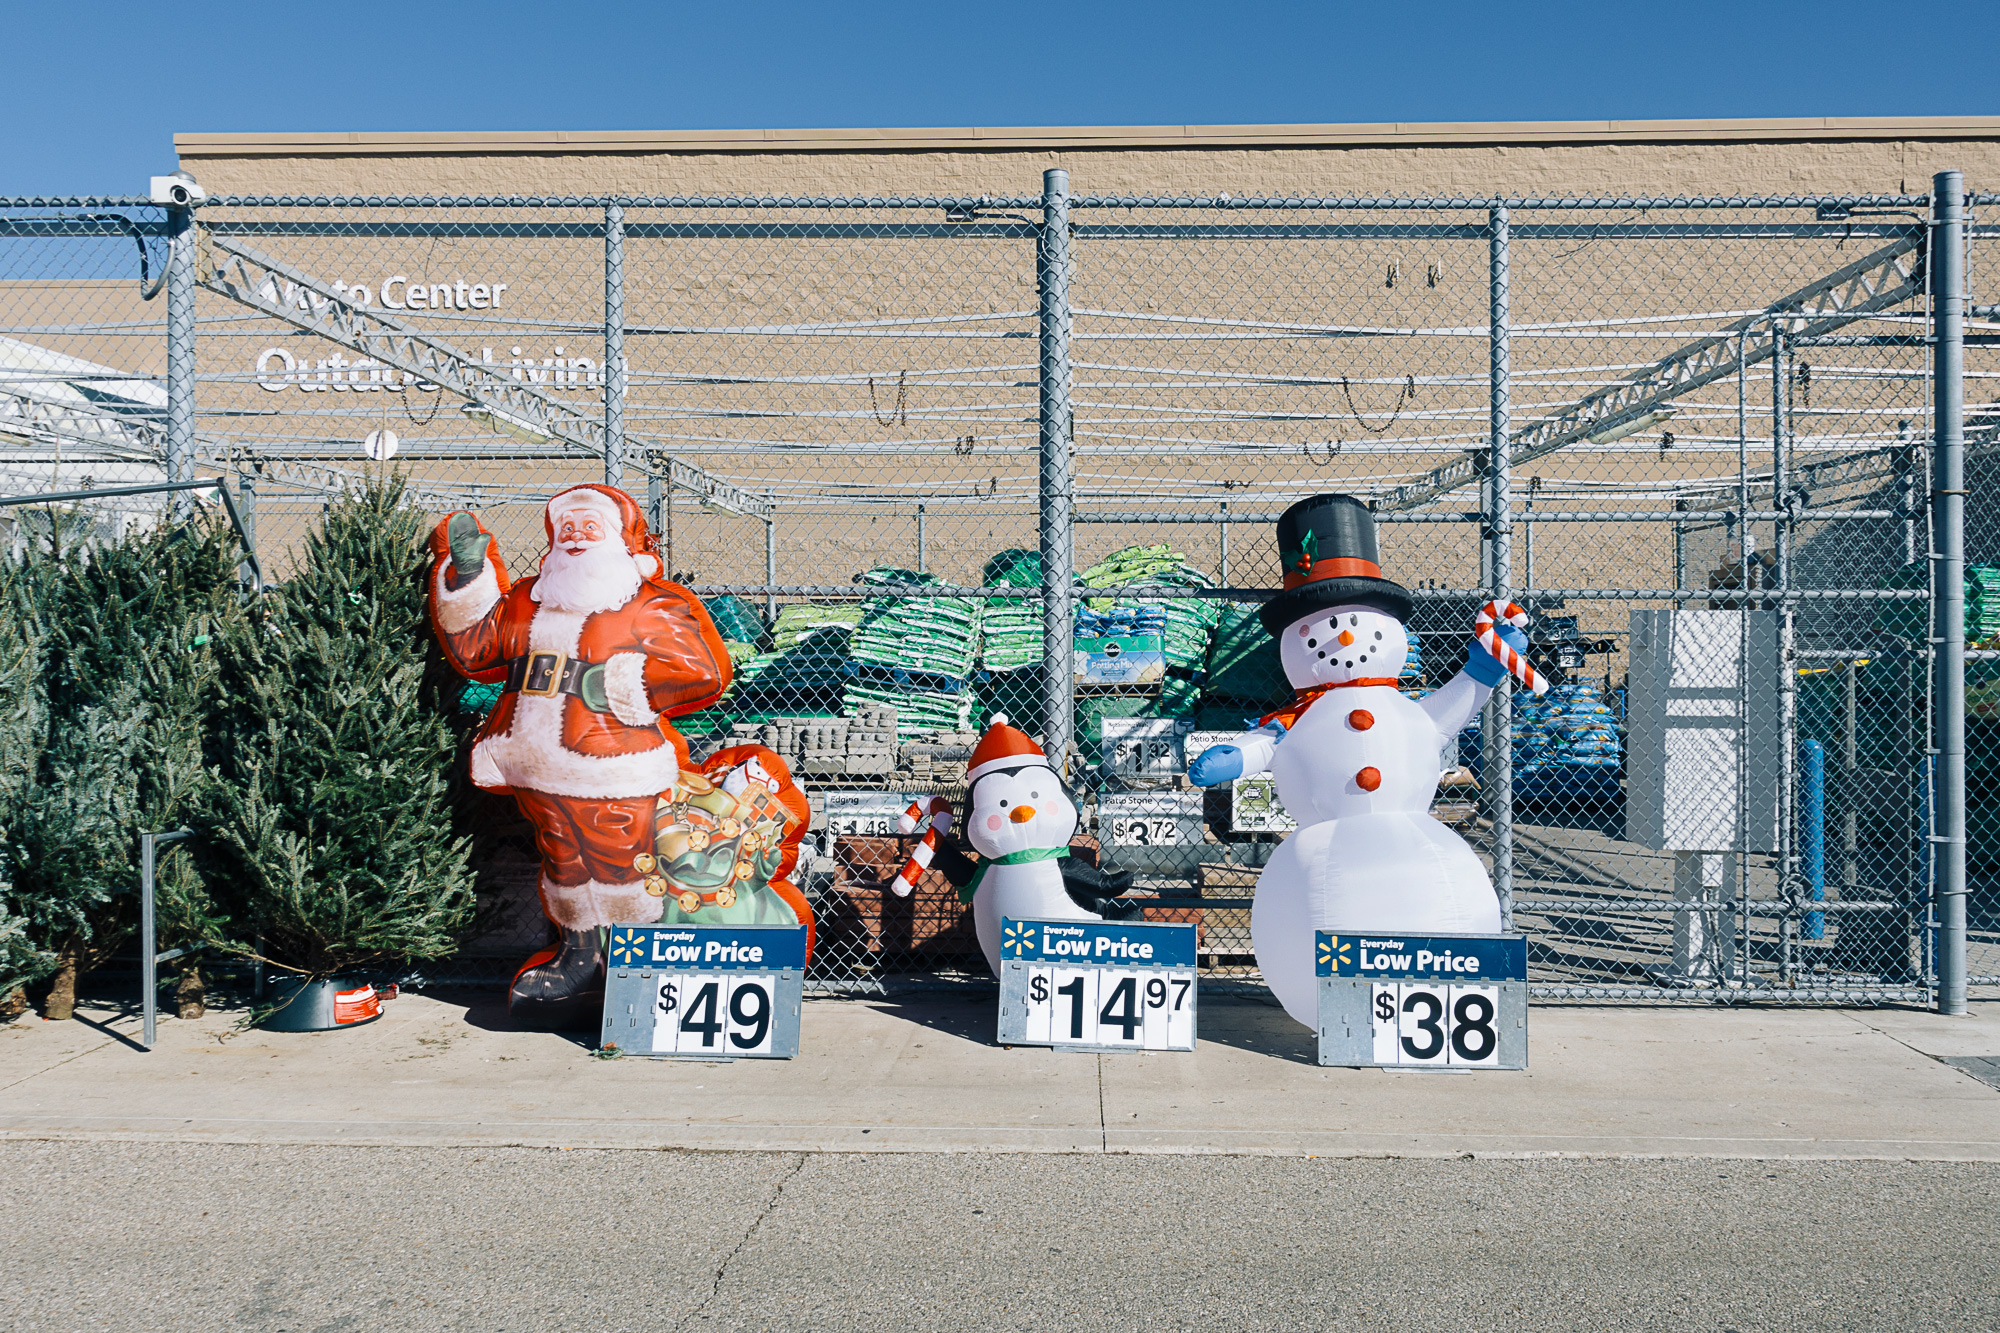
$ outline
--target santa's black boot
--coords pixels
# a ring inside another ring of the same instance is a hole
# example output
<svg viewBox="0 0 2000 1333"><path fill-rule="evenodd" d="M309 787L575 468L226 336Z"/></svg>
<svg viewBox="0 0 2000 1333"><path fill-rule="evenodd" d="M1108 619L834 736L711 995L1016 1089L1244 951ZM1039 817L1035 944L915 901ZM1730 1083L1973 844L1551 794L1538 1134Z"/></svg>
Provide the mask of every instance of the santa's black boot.
<svg viewBox="0 0 2000 1333"><path fill-rule="evenodd" d="M604 991L604 953L599 929L563 929L556 949L547 955L538 955L515 975L509 991L509 1016L517 1026L530 1030L549 1031L597 1030L600 1026Z"/></svg>

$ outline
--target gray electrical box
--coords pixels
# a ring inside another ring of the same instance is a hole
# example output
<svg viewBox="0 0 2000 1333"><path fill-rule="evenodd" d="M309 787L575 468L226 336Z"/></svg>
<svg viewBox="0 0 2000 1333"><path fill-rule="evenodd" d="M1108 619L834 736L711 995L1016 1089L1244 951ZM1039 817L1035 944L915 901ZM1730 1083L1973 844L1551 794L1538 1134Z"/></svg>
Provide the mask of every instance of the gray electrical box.
<svg viewBox="0 0 2000 1333"><path fill-rule="evenodd" d="M1778 713L1777 613L1769 611L1659 609L1631 612L1628 713L1627 837L1653 850L1771 852L1776 846L1778 790L1781 766ZM1741 810L1747 775L1748 816Z"/></svg>

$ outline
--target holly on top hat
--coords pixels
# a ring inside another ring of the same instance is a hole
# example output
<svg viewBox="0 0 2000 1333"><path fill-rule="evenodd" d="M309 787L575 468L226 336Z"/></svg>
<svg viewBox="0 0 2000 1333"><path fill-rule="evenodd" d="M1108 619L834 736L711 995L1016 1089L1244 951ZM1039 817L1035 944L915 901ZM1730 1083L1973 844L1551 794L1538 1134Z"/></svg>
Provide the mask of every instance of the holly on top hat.
<svg viewBox="0 0 2000 1333"><path fill-rule="evenodd" d="M968 786L986 773L1000 769L1018 767L1031 764L1047 766L1046 754L1042 747L1025 733L1009 724L1004 713L993 713L987 729L978 742L970 758L967 776Z"/></svg>
<svg viewBox="0 0 2000 1333"><path fill-rule="evenodd" d="M1374 515L1365 503L1347 494L1321 494L1296 502L1281 515L1276 527L1284 591L1260 608L1260 620L1271 635L1280 635L1286 627L1318 610L1340 605L1360 605L1379 610L1404 623L1410 619L1414 602L1408 590L1382 576Z"/></svg>

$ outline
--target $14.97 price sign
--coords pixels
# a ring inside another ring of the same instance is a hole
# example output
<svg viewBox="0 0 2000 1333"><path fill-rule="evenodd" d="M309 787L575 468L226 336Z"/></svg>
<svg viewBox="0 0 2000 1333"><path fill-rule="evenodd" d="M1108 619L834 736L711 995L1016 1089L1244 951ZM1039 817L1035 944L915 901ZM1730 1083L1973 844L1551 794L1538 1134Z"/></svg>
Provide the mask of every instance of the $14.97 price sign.
<svg viewBox="0 0 2000 1333"><path fill-rule="evenodd" d="M1195 926L1131 923L1019 921L1003 917L1001 994L998 1039L1004 1045L1043 1045L1072 1050L1193 1050L1196 1036Z"/></svg>
<svg viewBox="0 0 2000 1333"><path fill-rule="evenodd" d="M804 926L618 926L612 927L601 1046L629 1055L710 1060L742 1058L789 1058L797 1054L805 945Z"/></svg>
<svg viewBox="0 0 2000 1333"><path fill-rule="evenodd" d="M1362 936L1318 932L1315 949L1320 998L1319 1064L1345 1066L1522 1069L1527 1063L1526 941L1523 936Z"/></svg>

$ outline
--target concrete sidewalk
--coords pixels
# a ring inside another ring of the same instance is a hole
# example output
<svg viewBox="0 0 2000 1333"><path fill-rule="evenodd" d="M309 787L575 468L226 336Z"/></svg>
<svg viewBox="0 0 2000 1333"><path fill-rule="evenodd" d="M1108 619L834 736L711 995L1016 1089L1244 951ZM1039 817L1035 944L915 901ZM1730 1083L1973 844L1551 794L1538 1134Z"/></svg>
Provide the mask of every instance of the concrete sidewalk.
<svg viewBox="0 0 2000 1333"><path fill-rule="evenodd" d="M1905 1010L1753 1010L1536 1007L1530 1017L1531 1069L1458 1075L1319 1069L1309 1034L1274 1007L1248 1000L1204 996L1196 1053L1101 1056L995 1046L993 995L942 993L892 999L808 1001L797 1061L702 1064L595 1057L581 1039L509 1031L498 997L461 1001L408 994L387 1004L379 1023L325 1035L232 1032L232 1014L161 1023L158 1050L136 1048L137 1019L84 1009L88 1021L49 1024L31 1016L0 1030L0 1136L249 1143L874 1151L1235 1154L1333 1156L1557 1155L2000 1161L2000 1093L1943 1060L2000 1055L2000 1006L1981 1005L1965 1020Z"/></svg>

